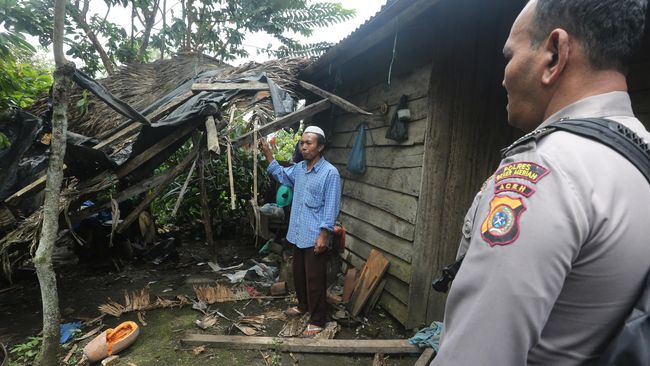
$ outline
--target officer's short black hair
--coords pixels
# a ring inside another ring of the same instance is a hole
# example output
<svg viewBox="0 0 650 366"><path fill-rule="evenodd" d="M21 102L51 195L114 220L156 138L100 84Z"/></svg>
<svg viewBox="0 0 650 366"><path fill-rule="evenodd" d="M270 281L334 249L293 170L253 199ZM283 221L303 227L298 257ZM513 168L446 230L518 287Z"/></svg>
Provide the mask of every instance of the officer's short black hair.
<svg viewBox="0 0 650 366"><path fill-rule="evenodd" d="M634 50L640 43L643 36L647 4L647 0L537 0L530 32L533 47L537 47L543 42L553 29L560 28L565 30L580 41L593 68L601 70L614 69L625 73Z"/></svg>

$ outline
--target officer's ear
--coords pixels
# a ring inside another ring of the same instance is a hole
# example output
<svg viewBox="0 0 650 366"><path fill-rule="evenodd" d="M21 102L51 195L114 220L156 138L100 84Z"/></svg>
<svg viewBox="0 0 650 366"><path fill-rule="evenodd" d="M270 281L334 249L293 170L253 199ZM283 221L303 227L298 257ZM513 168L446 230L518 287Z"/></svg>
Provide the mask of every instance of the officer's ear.
<svg viewBox="0 0 650 366"><path fill-rule="evenodd" d="M543 85L550 86L556 83L564 70L568 61L570 46L568 33L564 30L559 28L552 31L549 36L541 47L544 47L545 69L542 78Z"/></svg>

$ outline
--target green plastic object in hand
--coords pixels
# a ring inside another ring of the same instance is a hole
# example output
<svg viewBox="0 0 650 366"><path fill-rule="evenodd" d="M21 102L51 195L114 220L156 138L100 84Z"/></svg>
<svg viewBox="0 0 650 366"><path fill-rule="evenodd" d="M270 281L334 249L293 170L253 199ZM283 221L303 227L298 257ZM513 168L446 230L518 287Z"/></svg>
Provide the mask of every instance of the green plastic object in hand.
<svg viewBox="0 0 650 366"><path fill-rule="evenodd" d="M293 193L291 188L285 185L281 185L278 189L276 195L276 203L278 207L284 207L289 206L292 202Z"/></svg>

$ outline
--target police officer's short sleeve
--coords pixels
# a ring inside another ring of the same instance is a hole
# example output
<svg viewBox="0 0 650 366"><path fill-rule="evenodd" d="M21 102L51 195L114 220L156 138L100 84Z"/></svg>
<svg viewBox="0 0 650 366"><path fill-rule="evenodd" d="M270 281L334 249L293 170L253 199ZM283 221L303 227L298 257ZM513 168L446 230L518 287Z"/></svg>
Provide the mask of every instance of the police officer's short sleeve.
<svg viewBox="0 0 650 366"><path fill-rule="evenodd" d="M505 159L483 189L477 206L472 208L471 223L464 222L463 241L469 241L466 257L451 289L446 307L445 323L446 327L442 342L444 346L432 365L482 365L517 366L526 365L528 351L537 344L545 323L583 242L589 234L589 216L584 207L583 200L584 194L567 172L571 164L559 160L554 154L545 154L531 150L526 150Z"/></svg>

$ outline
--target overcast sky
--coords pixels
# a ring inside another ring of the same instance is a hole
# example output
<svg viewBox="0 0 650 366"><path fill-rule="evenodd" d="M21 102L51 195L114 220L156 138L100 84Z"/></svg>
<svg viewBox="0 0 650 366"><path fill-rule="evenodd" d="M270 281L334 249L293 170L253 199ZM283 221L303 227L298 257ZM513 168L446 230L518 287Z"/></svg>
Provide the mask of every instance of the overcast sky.
<svg viewBox="0 0 650 366"><path fill-rule="evenodd" d="M343 23L320 29L316 29L311 37L302 41L311 43L324 41L336 43L350 34L360 25L375 14L385 2L385 0L338 0L345 8L356 9L356 14L355 18ZM230 63L237 65L252 60L260 62L268 60L268 56L264 54L257 55L257 48L265 48L270 43L277 47L278 42L267 34L249 34L243 43L250 56L244 59L239 59ZM108 20L121 25L130 33L130 10L119 8L113 8L109 14ZM103 17L106 11L106 7L103 0L91 0L90 13L98 13ZM174 8L176 15L180 10L180 2L177 0L167 2L173 5L168 8ZM29 41L36 45L38 44L37 39L29 38ZM163 22L158 22L156 28L161 26ZM317 2L324 2L321 0L314 0ZM170 19L170 14L168 11L168 19ZM330 0L330 1L337 2L337 0Z"/></svg>

